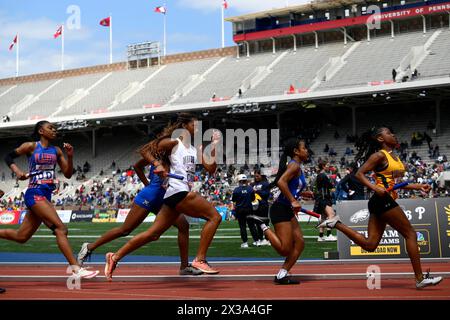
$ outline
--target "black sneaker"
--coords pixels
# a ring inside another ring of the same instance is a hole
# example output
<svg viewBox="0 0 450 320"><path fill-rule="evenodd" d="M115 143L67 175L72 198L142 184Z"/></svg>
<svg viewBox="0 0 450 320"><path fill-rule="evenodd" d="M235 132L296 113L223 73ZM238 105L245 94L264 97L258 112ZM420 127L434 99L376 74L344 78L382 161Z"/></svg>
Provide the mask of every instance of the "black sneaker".
<svg viewBox="0 0 450 320"><path fill-rule="evenodd" d="M280 279L278 279L275 275L274 282L275 284L282 285L290 285L299 284L300 282L300 281L293 279L290 276L286 276Z"/></svg>
<svg viewBox="0 0 450 320"><path fill-rule="evenodd" d="M0 294L6 292L6 290L2 288L0 288Z"/></svg>

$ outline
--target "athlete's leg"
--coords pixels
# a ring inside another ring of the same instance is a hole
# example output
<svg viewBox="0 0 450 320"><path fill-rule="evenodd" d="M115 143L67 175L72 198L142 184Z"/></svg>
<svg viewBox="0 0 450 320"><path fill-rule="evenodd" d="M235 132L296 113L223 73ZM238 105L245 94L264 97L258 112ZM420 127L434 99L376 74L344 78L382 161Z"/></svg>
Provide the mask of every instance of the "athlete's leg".
<svg viewBox="0 0 450 320"><path fill-rule="evenodd" d="M293 248L289 253L285 260L284 264L283 265L283 269L284 269L288 271L294 266L301 254L304 248L304 241L303 234L296 218L293 218L290 223L292 231L291 232L293 236Z"/></svg>
<svg viewBox="0 0 450 320"><path fill-rule="evenodd" d="M174 225L178 230L178 244L180 256L180 270L184 269L189 266L188 265L189 237L189 224L184 214L181 214L175 222Z"/></svg>
<svg viewBox="0 0 450 320"><path fill-rule="evenodd" d="M116 239L120 237L124 237L128 235L138 227L144 220L148 216L149 210L141 207L134 203L133 202L131 209L128 214L123 224L116 228L112 229L103 235L93 243L88 244L88 250L93 251L99 247Z"/></svg>
<svg viewBox="0 0 450 320"><path fill-rule="evenodd" d="M292 228L290 220L285 222L279 222L274 225L275 231L273 231L270 229L265 229L264 233L266 237L270 242L273 248L282 256L287 257L292 250L294 241L294 236L292 232Z"/></svg>
<svg viewBox="0 0 450 320"><path fill-rule="evenodd" d="M368 226L368 238L366 238L361 234L352 229L346 225L340 222L336 222L335 228L344 233L347 237L353 241L362 248L367 251L372 252L376 249L380 241L386 226L386 222L378 215L374 214L370 214Z"/></svg>
<svg viewBox="0 0 450 320"><path fill-rule="evenodd" d="M198 218L202 218L206 220L206 222L203 227L200 237L200 242L196 258L197 261L202 261L206 259L206 254L218 227L222 220L222 218L215 208L207 200L195 193L190 192L181 202L177 204L176 209L178 212L182 212L187 215Z"/></svg>
<svg viewBox="0 0 450 320"><path fill-rule="evenodd" d="M162 234L173 225L179 216L179 213L166 205L163 206L156 217L154 223L148 230L137 235L131 239L114 254L113 259L116 262L120 260L125 256L146 244L149 242L157 241Z"/></svg>
<svg viewBox="0 0 450 320"><path fill-rule="evenodd" d="M57 244L60 250L63 254L71 266L79 266L73 254L72 249L69 242L67 237L68 233L67 227L63 224L57 213L55 209L52 205L48 200L43 200L41 201L37 201L31 208L32 212L38 216L45 224L45 225L51 229L56 237Z"/></svg>
<svg viewBox="0 0 450 320"><path fill-rule="evenodd" d="M412 264L416 279L422 282L423 276L421 265L419 247L418 247L416 231L414 229L401 208L402 207L396 207L382 214L382 219L394 229L398 231L406 240L406 248Z"/></svg>

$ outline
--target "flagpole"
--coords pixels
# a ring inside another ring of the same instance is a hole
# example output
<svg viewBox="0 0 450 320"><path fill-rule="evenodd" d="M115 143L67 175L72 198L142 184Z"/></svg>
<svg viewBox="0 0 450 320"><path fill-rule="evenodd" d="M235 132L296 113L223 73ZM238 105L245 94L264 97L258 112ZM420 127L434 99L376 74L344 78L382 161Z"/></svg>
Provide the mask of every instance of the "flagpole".
<svg viewBox="0 0 450 320"><path fill-rule="evenodd" d="M20 76L19 75L19 58L20 42L20 38L18 33L17 35L17 40L16 57L16 77Z"/></svg>
<svg viewBox="0 0 450 320"><path fill-rule="evenodd" d="M164 40L163 40L164 42L164 58L166 55L166 50L167 46L166 43L167 39L166 34L166 18L167 10L166 3L164 3L164 7L166 11L165 13L164 11L164 32L163 30L164 36L163 34Z"/></svg>
<svg viewBox="0 0 450 320"><path fill-rule="evenodd" d="M61 27L62 35L62 40L61 57L61 69L63 72L64 68L64 54L65 38L65 33L64 22Z"/></svg>
<svg viewBox="0 0 450 320"><path fill-rule="evenodd" d="M110 63L111 65L113 60L112 47L112 26L113 28L112 20L112 16L110 13Z"/></svg>
<svg viewBox="0 0 450 320"><path fill-rule="evenodd" d="M224 5L223 3L221 7L222 11L221 9L222 26L222 48L226 47L225 46L225 33L224 28L225 30L224 21L224 13L225 7L224 9Z"/></svg>

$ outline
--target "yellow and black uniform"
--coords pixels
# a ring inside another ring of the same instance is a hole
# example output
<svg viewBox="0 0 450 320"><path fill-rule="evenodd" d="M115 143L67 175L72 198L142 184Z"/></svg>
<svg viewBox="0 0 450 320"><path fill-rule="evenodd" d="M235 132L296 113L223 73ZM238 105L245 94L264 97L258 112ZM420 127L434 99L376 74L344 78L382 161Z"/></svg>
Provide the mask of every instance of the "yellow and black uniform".
<svg viewBox="0 0 450 320"><path fill-rule="evenodd" d="M391 187L400 182L405 172L405 168L402 162L398 159L399 160L394 159L390 153L384 150L380 150L386 157L388 162L388 166L384 169L380 171L375 171L376 185L387 189ZM375 193L370 199L368 205L370 213L375 214L381 214L385 212L398 206L398 205L394 200L398 198L398 194L395 190L391 190L387 196L380 197Z"/></svg>

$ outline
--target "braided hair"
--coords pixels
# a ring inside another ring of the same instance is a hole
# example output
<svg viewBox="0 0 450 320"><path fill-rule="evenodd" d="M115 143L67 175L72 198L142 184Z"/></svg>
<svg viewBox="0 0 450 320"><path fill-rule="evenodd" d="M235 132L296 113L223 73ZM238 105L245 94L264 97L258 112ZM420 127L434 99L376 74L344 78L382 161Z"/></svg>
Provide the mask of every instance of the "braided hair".
<svg viewBox="0 0 450 320"><path fill-rule="evenodd" d="M360 137L355 144L357 151L354 162L356 163L356 167L359 167L370 158L371 155L377 152L381 149L381 146L377 139L381 134L384 129L388 129L393 132L392 128L382 125L384 126L373 127L369 130L363 133Z"/></svg>
<svg viewBox="0 0 450 320"><path fill-rule="evenodd" d="M172 119L168 126L163 129L161 133L158 134L156 139L152 141L141 147L138 151L140 153L144 153L148 152L154 157L163 161L164 164L170 165L169 156L171 155L166 152L162 152L158 150L158 146L161 141L168 138L171 138L172 134L175 130L180 129L185 125L198 118L188 113L181 113L177 116L176 120Z"/></svg>

